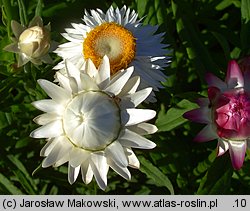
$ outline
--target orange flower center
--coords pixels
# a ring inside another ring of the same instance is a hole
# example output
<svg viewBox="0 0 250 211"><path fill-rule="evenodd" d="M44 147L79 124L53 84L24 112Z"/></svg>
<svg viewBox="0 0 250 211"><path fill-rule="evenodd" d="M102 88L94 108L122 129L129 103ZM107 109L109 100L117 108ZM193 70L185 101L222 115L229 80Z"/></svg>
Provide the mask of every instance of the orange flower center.
<svg viewBox="0 0 250 211"><path fill-rule="evenodd" d="M83 54L85 59L91 59L97 68L98 68L101 62L104 55L107 55L110 61L111 75L122 69L127 68L130 62L134 59L135 55L135 51L136 45L135 39L131 32L125 28L115 23L111 22L109 23L104 23L96 27L88 33L86 38L83 43Z"/></svg>

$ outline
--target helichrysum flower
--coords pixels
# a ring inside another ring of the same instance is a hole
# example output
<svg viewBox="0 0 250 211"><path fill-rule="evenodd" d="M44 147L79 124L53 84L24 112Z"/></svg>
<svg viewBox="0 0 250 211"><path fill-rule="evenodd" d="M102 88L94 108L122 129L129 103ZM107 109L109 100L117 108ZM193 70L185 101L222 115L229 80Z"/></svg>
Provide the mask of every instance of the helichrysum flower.
<svg viewBox="0 0 250 211"><path fill-rule="evenodd" d="M167 45L161 43L164 33L159 34L155 34L158 28L158 26L143 25L138 19L138 15L134 10L132 11L124 6L122 9L115 9L111 6L106 13L105 13L99 9L90 11L91 15L86 11L83 20L84 24L80 23L81 24L72 23L73 28L66 28L66 33L62 33L63 37L67 39L69 42L60 45L55 51L63 60L68 59L75 64L82 65L86 59L91 59L97 68L99 66L104 55L109 57L111 68L111 76L121 69L124 69L130 66L134 66L134 75L139 75L141 78L141 82L138 88L153 87L153 90L158 90L158 88L163 88L161 82L165 81L165 75L160 71L165 67L169 61L169 58L165 55L170 52L166 49ZM64 69L64 61L62 61L53 69ZM148 99L150 101L155 101L154 94L153 91Z"/></svg>
<svg viewBox="0 0 250 211"><path fill-rule="evenodd" d="M91 182L93 175L101 189L105 189L107 184L107 175L109 167L126 179L130 179L131 175L127 167L139 168L139 162L131 148L153 149L155 144L141 135L155 133L157 130L156 126L144 122L151 119L156 115L155 111L148 109L136 109L135 107L147 98L153 88L147 88L136 92L140 79L138 76L129 79L133 71L133 67L120 71L110 80L110 69L108 57L104 57L98 70L89 59L85 64L85 73L81 72L70 62L65 62L66 67L69 77L66 77L59 72L56 73L60 86L46 80L39 80L38 82L43 89L51 98L37 101L32 104L37 108L45 112L33 120L37 123L42 126L32 132L30 137L37 138L47 138L47 143L41 151L41 156L47 157L42 162L42 167L55 166L59 166L68 161L68 179L71 184L75 182L80 170L81 172L83 181L87 184Z"/></svg>
<svg viewBox="0 0 250 211"><path fill-rule="evenodd" d="M13 38L13 43L5 47L4 50L12 52L19 54L18 63L18 67L22 66L30 61L39 66L42 62L47 63L52 63L52 60L48 54L49 50L51 46L50 33L50 25L43 26L43 22L40 17L36 17L30 22L28 27L23 26L15 21L11 21L11 25L15 38Z"/></svg>
<svg viewBox="0 0 250 211"><path fill-rule="evenodd" d="M224 82L212 74L207 74L206 79L209 85L208 92L208 98L202 98L197 101L200 108L190 111L184 114L184 117L196 122L207 124L195 138L196 141L200 142L209 141L214 139L218 139L217 154L219 156L223 155L228 149L230 154L232 165L235 169L239 169L242 167L244 160L247 146L250 136L250 72L248 71L242 73L236 61L232 60L228 65L227 73L225 82Z"/></svg>

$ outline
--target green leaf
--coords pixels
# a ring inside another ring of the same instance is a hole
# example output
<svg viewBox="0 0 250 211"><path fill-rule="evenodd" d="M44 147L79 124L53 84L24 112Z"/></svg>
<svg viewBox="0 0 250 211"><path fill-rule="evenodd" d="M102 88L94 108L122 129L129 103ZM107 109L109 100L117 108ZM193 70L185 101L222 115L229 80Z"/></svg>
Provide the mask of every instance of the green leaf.
<svg viewBox="0 0 250 211"><path fill-rule="evenodd" d="M23 194L21 190L20 190L15 186L14 185L11 181L2 174L0 172L0 185L1 185L11 194L15 195L19 195Z"/></svg>
<svg viewBox="0 0 250 211"><path fill-rule="evenodd" d="M3 48L9 44L10 44L9 38L7 35L3 37L1 37L0 44L0 59L1 61L10 62L14 62L14 54L10 52L4 51Z"/></svg>
<svg viewBox="0 0 250 211"><path fill-rule="evenodd" d="M0 110L0 129L2 129L10 125L11 125L12 119L12 115L8 113L2 112Z"/></svg>
<svg viewBox="0 0 250 211"><path fill-rule="evenodd" d="M47 9L43 10L43 11L42 15L46 17L54 16L52 15L55 14L59 11L63 9L67 8L67 4L64 2L62 2L51 6Z"/></svg>
<svg viewBox="0 0 250 211"><path fill-rule="evenodd" d="M236 47L231 51L230 55L231 59L238 59L241 53L241 49L237 47Z"/></svg>
<svg viewBox="0 0 250 211"><path fill-rule="evenodd" d="M194 21L196 17L192 14L195 14L191 5L184 1L171 1L172 5L173 14L176 22L176 28L179 36L186 51L188 57L195 66L195 69L200 78L201 81L204 81L205 76L205 72L210 71L219 71L218 67L212 59L210 54L204 44L201 33L198 28Z"/></svg>
<svg viewBox="0 0 250 211"><path fill-rule="evenodd" d="M140 17L144 17L146 15L144 22L147 23L149 23L153 25L161 25L164 21L164 19L166 15L166 6L165 1L161 0L136 0L137 8L138 12Z"/></svg>
<svg viewBox="0 0 250 211"><path fill-rule="evenodd" d="M224 52L226 60L229 60L230 58L230 47L228 42L226 38L227 37L225 37L221 34L217 32L212 32L212 33L217 40L220 44Z"/></svg>
<svg viewBox="0 0 250 211"><path fill-rule="evenodd" d="M208 170L204 177L202 179L200 183L200 185L198 189L197 194L227 194L229 191L231 184L231 179L233 172L228 154L225 154L224 156L218 157Z"/></svg>
<svg viewBox="0 0 250 211"><path fill-rule="evenodd" d="M17 78L12 77L8 77L7 79L0 81L0 93L1 99L0 97L0 102L4 101L4 99L9 97L10 95L10 93L9 93L11 89L13 89L18 82L19 79Z"/></svg>
<svg viewBox="0 0 250 211"><path fill-rule="evenodd" d="M242 18L245 22L246 24L250 19L250 1L248 0L242 0L241 3L241 16Z"/></svg>
<svg viewBox="0 0 250 211"><path fill-rule="evenodd" d="M140 190L137 192L136 191L134 195L149 195L151 191L149 187L145 186L142 186Z"/></svg>
<svg viewBox="0 0 250 211"><path fill-rule="evenodd" d="M26 11L25 5L23 1L24 0L18 0L18 5L19 11L20 21L22 25L27 25L28 23L28 21Z"/></svg>
<svg viewBox="0 0 250 211"><path fill-rule="evenodd" d="M174 190L171 182L168 177L164 174L163 175L162 171L155 166L149 161L143 157L141 155L139 158L141 164L140 171L146 174L149 178L153 180L156 185L161 187L165 187L169 190L172 195L174 194Z"/></svg>
<svg viewBox="0 0 250 211"><path fill-rule="evenodd" d="M2 12L1 10L2 14L2 21L6 27L8 35L9 38L11 35L11 20L13 20L17 19L17 15L18 13L15 7L12 6L14 5L12 5L10 0L2 0L2 6L1 4Z"/></svg>
<svg viewBox="0 0 250 211"><path fill-rule="evenodd" d="M176 106L171 108L166 112L165 113L165 108L163 104L161 105L161 109L159 113L158 112L158 117L156 121L156 126L157 126L159 131L169 131L179 126L187 121L187 120L182 117L183 114L187 111L197 108L197 104L195 103L193 103L185 99L181 100Z"/></svg>
<svg viewBox="0 0 250 211"><path fill-rule="evenodd" d="M214 161L216 157L217 150L214 150L204 161L200 162L199 163L197 167L193 170L194 175L198 176L199 175L207 171Z"/></svg>
<svg viewBox="0 0 250 211"><path fill-rule="evenodd" d="M225 0L221 1L216 7L216 10L223 10L232 5L233 3L236 7L240 7L240 1L238 0Z"/></svg>
<svg viewBox="0 0 250 211"><path fill-rule="evenodd" d="M29 194L35 194L37 189L36 185L33 179L28 172L25 167L19 159L12 155L7 155L8 159L16 166L19 171L15 170L14 171L14 172L18 178L20 183L25 189Z"/></svg>
<svg viewBox="0 0 250 211"><path fill-rule="evenodd" d="M35 16L40 16L41 18L42 14L43 2L43 0L38 0L37 5L35 11Z"/></svg>
<svg viewBox="0 0 250 211"><path fill-rule="evenodd" d="M249 51L250 45L250 38L249 40L250 32L250 22L246 22L248 23L243 23L241 27L241 31L240 35L241 41L241 49L247 51Z"/></svg>

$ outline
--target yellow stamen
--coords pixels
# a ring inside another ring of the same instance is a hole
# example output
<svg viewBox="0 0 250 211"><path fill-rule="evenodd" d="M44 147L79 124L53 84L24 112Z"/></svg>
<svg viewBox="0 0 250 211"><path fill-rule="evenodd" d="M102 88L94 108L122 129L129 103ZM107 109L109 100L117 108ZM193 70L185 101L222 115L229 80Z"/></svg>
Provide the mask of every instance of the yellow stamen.
<svg viewBox="0 0 250 211"><path fill-rule="evenodd" d="M135 39L131 32L125 28L113 22L104 23L96 27L88 33L86 38L83 43L83 54L85 59L91 59L97 68L100 64L104 55L106 55L109 57L111 69L111 75L122 69L127 68L130 62L134 59L135 55L135 51L136 45Z"/></svg>

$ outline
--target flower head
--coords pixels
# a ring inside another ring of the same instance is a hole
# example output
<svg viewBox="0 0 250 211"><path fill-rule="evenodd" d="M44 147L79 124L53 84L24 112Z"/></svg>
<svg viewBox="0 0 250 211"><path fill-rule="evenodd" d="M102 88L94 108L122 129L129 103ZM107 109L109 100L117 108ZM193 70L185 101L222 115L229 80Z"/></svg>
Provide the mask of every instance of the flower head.
<svg viewBox="0 0 250 211"><path fill-rule="evenodd" d="M72 23L73 28L66 28L66 33L62 34L69 42L60 45L55 51L63 60L68 59L75 64L79 64L80 66L88 59L92 60L96 67L98 67L104 55L109 57L111 68L111 75L114 75L118 70L128 68L126 67L134 66L134 75L137 75L141 77L141 82L138 88L153 87L153 90L158 90L158 88L162 88L161 82L165 81L165 75L160 71L165 67L166 67L169 60L166 54L170 52L165 48L168 46L161 43L163 34L154 34L158 28L157 26L142 26L137 14L124 6L122 9L115 9L111 6L106 13L105 13L99 9L90 11L91 15L86 11L83 20L85 24L81 24ZM64 60L57 65L53 69L65 69ZM148 99L150 101L155 101L153 91Z"/></svg>
<svg viewBox="0 0 250 211"><path fill-rule="evenodd" d="M218 156L223 155L229 148L232 164L235 169L240 169L242 166L244 161L246 149L250 136L250 83L250 71L245 71L243 75L236 61L232 60L228 65L226 80L224 82L212 74L207 74L206 79L209 85L208 92L208 98L202 98L197 101L200 108L189 111L184 114L184 117L193 121L208 124L196 137L195 140L200 142L213 140L214 139L218 139Z"/></svg>
<svg viewBox="0 0 250 211"><path fill-rule="evenodd" d="M12 52L19 54L18 67L24 65L30 61L35 64L39 65L43 62L48 63L52 63L52 60L48 54L50 47L51 49L50 30L50 25L43 26L42 18L36 16L30 23L28 28L21 25L15 21L11 21L11 25L15 38L13 38L13 43L5 47L4 50Z"/></svg>
<svg viewBox="0 0 250 211"><path fill-rule="evenodd" d="M136 77L130 78L133 71L132 67L118 72L111 80L110 77L110 67L108 58L105 56L102 61L98 70L95 67L91 60L86 60L84 72L80 72L70 61L65 62L69 77L66 77L59 72L56 73L60 86L46 80L38 80L40 85L51 98L33 102L33 106L47 113L42 114L34 119L36 123L42 126L32 132L30 137L37 138L47 138L47 143L41 151L41 156L47 157L43 160L42 167L55 166L59 166L68 161L68 179L71 184L77 179L80 169L83 181L87 184L91 181L94 176L100 188L105 190L107 183L107 175L109 167L126 179L130 179L130 173L127 167L139 168L139 162L131 148L137 148L150 149L155 147L155 144L141 135L155 133L157 130L156 126L144 122L151 119L156 115L155 111L147 109L136 109L135 107L147 98L153 88L147 88L136 92L140 78Z"/></svg>

